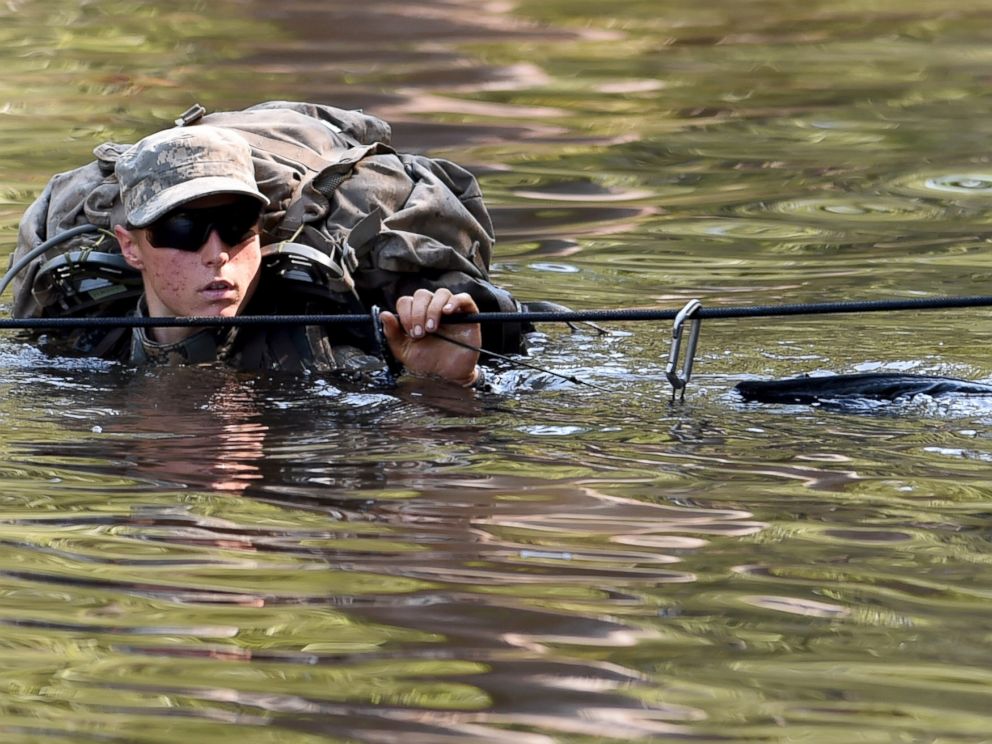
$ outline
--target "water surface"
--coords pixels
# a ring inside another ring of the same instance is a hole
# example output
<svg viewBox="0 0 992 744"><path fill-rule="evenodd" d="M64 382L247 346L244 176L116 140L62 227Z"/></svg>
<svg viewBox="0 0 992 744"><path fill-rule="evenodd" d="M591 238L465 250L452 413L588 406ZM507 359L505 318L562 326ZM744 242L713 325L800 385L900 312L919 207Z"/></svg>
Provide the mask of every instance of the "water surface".
<svg viewBox="0 0 992 744"><path fill-rule="evenodd" d="M141 371L95 361L47 358L8 335L0 341L0 728L5 742L587 742L644 740L866 742L986 742L992 693L990 530L992 402L980 399L921 400L852 409L744 406L731 390L738 379L817 372L901 371L992 378L986 310L705 322L694 379L684 404L671 405L664 372L670 328L663 324L616 324L609 335L545 324L533 342L531 361L600 386L578 386L545 374L507 370L496 393L477 396L410 383L395 391L352 390L332 378L243 375L215 369ZM392 122L397 147L453 158L478 173L498 228L495 278L523 300L548 299L581 308L678 307L692 297L709 306L986 294L990 270L992 7L975 0L937 7L923 2L567 2L289 3L17 0L0 9L0 235L11 250L19 215L52 174L84 163L102 140L131 141L166 124L196 100L217 111L280 98L361 107Z"/></svg>

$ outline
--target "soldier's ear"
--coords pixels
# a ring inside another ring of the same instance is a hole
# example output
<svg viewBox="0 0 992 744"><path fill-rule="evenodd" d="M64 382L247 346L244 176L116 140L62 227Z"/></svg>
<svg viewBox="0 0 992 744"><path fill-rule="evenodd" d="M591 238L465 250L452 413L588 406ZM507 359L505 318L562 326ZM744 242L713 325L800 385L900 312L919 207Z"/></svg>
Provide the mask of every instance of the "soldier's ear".
<svg viewBox="0 0 992 744"><path fill-rule="evenodd" d="M144 265L141 256L140 246L138 244L137 237L134 232L119 224L114 226L114 232L123 256L129 265L140 271L144 269Z"/></svg>

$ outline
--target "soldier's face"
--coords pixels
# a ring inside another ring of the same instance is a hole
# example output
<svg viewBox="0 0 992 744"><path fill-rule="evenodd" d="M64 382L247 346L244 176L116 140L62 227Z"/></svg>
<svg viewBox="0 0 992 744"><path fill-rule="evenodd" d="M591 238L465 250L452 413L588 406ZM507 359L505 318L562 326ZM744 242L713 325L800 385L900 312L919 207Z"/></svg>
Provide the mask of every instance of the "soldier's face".
<svg viewBox="0 0 992 744"><path fill-rule="evenodd" d="M232 238L229 232L227 240L241 240L232 246L221 235L224 230L212 229L197 250L183 250L162 245L158 236L151 242L153 230L118 228L117 234L125 259L142 272L148 311L153 316L183 317L196 316L234 316L240 312L251 297L257 284L261 262L260 242L257 230L250 230ZM216 210L221 217L238 199L228 194L198 199L183 206L185 210ZM156 329L155 337L161 341L182 339L195 329ZM185 331L177 335L173 331Z"/></svg>

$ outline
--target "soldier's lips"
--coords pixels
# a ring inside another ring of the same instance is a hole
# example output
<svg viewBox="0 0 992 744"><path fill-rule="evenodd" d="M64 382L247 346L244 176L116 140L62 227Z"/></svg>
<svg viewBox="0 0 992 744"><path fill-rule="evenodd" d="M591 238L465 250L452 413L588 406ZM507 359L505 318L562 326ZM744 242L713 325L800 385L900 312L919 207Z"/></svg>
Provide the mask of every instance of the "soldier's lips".
<svg viewBox="0 0 992 744"><path fill-rule="evenodd" d="M224 299L237 294L235 285L227 281L221 280L212 282L205 286L200 291L201 294L210 299Z"/></svg>

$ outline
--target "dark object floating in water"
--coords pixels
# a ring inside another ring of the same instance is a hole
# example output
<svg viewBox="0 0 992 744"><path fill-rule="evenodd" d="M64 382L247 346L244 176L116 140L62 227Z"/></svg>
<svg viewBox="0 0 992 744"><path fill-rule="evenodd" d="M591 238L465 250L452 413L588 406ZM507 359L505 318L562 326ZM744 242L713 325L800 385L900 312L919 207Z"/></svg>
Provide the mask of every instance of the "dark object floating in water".
<svg viewBox="0 0 992 744"><path fill-rule="evenodd" d="M883 373L866 373L822 376L804 376L780 380L758 381L742 381L734 387L744 400L750 402L789 404L836 403L846 400L896 401L919 395L935 397L945 395L975 395L992 396L992 385L954 378L922 375Z"/></svg>

